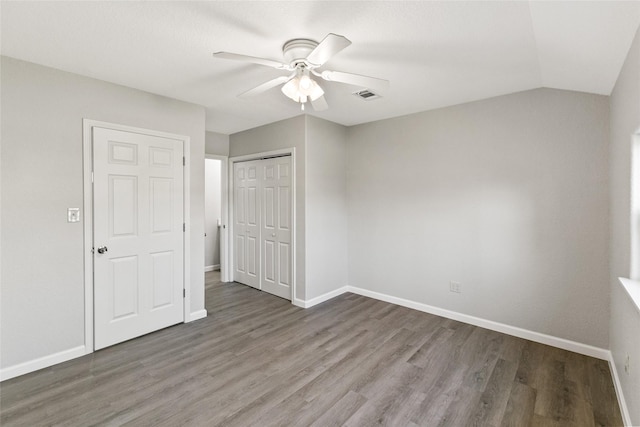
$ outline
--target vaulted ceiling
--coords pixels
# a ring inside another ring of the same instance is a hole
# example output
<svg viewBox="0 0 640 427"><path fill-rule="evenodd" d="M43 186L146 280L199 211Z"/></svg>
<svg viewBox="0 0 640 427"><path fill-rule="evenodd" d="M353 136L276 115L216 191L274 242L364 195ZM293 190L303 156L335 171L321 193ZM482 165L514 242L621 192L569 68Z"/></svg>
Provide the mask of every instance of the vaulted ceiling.
<svg viewBox="0 0 640 427"><path fill-rule="evenodd" d="M389 79L390 86L379 99L364 101L351 94L361 88L338 83L322 83L330 109L320 112L306 112L347 126L540 87L547 87L609 95L640 23L640 1L505 1L501 2L363 1L319 1L139 2L133 1L1 2L1 54L205 106L207 130L228 134L301 114L299 105L285 97L277 88L251 99L237 98L238 94L284 73L276 69L212 57L212 51L228 51L282 61L282 45L292 38L308 38L320 41L329 32L346 36L354 43L330 59L324 68Z"/></svg>

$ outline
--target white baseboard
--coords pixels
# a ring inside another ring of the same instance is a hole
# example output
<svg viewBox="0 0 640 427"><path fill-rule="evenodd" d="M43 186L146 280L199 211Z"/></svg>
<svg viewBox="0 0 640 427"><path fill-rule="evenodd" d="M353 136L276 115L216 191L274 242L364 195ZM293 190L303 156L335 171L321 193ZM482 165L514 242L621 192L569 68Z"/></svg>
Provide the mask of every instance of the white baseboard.
<svg viewBox="0 0 640 427"><path fill-rule="evenodd" d="M6 368L0 369L0 381L6 380L42 369L83 356L91 352L86 346L82 345L71 349L66 350L12 366ZM188 322L195 321L207 317L207 311L203 309L189 314Z"/></svg>
<svg viewBox="0 0 640 427"><path fill-rule="evenodd" d="M204 270L205 272L209 272L213 271L220 270L220 264L215 265L205 266Z"/></svg>
<svg viewBox="0 0 640 427"><path fill-rule="evenodd" d="M632 426L631 419L628 407L625 400L623 392L622 387L614 359L612 354L609 350L608 354L608 358L609 366L611 373L617 397L623 420L625 426Z"/></svg>
<svg viewBox="0 0 640 427"><path fill-rule="evenodd" d="M198 311L190 313L189 319L186 323L202 319L202 318L206 318L208 313L207 313L206 309L203 309Z"/></svg>
<svg viewBox="0 0 640 427"><path fill-rule="evenodd" d="M436 315L447 318L514 336L536 342L604 360L609 360L609 351L605 349L525 329L464 314L384 294L356 287L348 286L348 291L357 294Z"/></svg>
<svg viewBox="0 0 640 427"><path fill-rule="evenodd" d="M66 350L12 366L6 368L0 369L0 381L7 380L22 375L42 369L76 358L83 356L86 354L85 346L83 345Z"/></svg>
<svg viewBox="0 0 640 427"><path fill-rule="evenodd" d="M306 301L301 299L295 298L292 300L292 304L298 307L304 308L308 308L306 305Z"/></svg>
<svg viewBox="0 0 640 427"><path fill-rule="evenodd" d="M345 286L338 289L329 292L309 300L294 299L293 304L299 307L305 308L309 308L326 301L331 299L344 293L348 292L348 286Z"/></svg>
<svg viewBox="0 0 640 427"><path fill-rule="evenodd" d="M400 298L377 292L351 286L345 286L309 300L294 299L293 304L299 307L308 308L326 301L344 293L349 292L451 319L533 341L604 360L609 362L610 367L622 414L626 425L631 425L630 416L622 391L615 363L609 350L604 349L500 323ZM85 345L5 368L0 370L0 382L5 380L86 355ZM194 321L207 317L207 311L203 309L190 314L188 322Z"/></svg>

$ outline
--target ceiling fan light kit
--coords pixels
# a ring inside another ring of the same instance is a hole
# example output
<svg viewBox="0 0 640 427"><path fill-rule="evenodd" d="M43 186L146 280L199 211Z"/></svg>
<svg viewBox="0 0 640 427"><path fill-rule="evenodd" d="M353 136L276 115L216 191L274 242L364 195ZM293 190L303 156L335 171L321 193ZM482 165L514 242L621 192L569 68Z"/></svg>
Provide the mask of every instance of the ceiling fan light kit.
<svg viewBox="0 0 640 427"><path fill-rule="evenodd" d="M216 52L212 55L221 58L249 62L294 73L288 76L281 76L261 84L239 95L243 97L255 96L282 84L281 90L284 95L296 102L301 104L301 109L305 110L305 104L310 101L315 111L327 110L328 105L324 97L324 91L316 81L311 78L311 74L329 82L337 82L357 86L368 89L373 88L380 90L389 86L388 80L338 71L324 70L320 72L315 70L324 65L331 57L351 44L345 36L330 33L319 43L309 39L295 39L287 41L282 47L284 63L268 59L226 52Z"/></svg>
<svg viewBox="0 0 640 427"><path fill-rule="evenodd" d="M303 68L300 68L296 76L288 81L280 90L290 99L301 104L301 109L304 110L304 105L308 100L315 101L324 95L324 91L317 82L311 79L309 75L309 71Z"/></svg>

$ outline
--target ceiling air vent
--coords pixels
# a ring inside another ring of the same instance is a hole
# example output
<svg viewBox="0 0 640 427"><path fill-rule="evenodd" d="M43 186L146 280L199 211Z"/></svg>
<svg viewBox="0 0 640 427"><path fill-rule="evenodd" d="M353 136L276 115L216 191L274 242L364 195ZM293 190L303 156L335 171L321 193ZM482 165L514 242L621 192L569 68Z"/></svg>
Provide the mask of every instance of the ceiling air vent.
<svg viewBox="0 0 640 427"><path fill-rule="evenodd" d="M365 89L354 93L352 94L360 98L368 101L369 100L380 98L381 96L374 93L369 90Z"/></svg>

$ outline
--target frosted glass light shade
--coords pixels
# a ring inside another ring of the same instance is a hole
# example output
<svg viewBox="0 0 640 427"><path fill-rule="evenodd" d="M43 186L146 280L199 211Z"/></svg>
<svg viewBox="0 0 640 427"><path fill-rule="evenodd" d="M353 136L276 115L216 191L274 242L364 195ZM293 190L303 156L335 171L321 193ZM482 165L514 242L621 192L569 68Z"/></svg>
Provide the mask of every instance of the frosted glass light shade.
<svg viewBox="0 0 640 427"><path fill-rule="evenodd" d="M310 80L310 88L303 92L313 101L314 101L324 95L324 91L323 90L314 80Z"/></svg>
<svg viewBox="0 0 640 427"><path fill-rule="evenodd" d="M300 102L299 81L298 77L295 77L284 85L281 90L285 95L296 102Z"/></svg>
<svg viewBox="0 0 640 427"><path fill-rule="evenodd" d="M284 85L281 90L285 95L296 102L303 103L307 102L308 98L314 101L320 97L323 96L324 92L322 88L316 82L305 75L301 77L296 77L292 79Z"/></svg>

